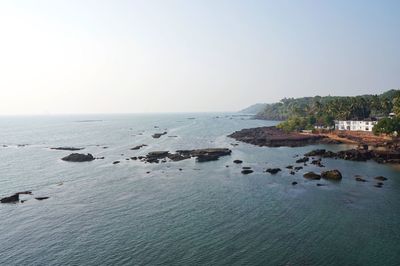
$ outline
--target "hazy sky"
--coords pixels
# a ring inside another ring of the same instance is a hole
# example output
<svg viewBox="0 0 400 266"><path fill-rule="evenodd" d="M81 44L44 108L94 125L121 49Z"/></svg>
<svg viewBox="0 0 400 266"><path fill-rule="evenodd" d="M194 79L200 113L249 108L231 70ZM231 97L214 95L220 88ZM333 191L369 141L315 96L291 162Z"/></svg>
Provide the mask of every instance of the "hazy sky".
<svg viewBox="0 0 400 266"><path fill-rule="evenodd" d="M285 97L324 95L353 95L367 93L379 93L385 90L400 88L400 1L297 1L272 1L168 0L152 1L50 0L46 1L0 0L0 114L114 113L206 111L235 111L257 102L273 102Z"/></svg>

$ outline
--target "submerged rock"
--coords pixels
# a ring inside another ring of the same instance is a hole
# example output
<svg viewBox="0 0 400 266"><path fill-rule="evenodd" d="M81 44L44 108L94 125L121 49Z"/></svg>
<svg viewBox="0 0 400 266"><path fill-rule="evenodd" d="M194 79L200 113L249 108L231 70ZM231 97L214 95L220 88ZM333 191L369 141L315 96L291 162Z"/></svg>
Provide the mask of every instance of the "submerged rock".
<svg viewBox="0 0 400 266"><path fill-rule="evenodd" d="M299 183L295 181L293 183L292 181L292 185L297 185Z"/></svg>
<svg viewBox="0 0 400 266"><path fill-rule="evenodd" d="M63 158L62 159L62 160L70 162L82 162L93 161L95 159L91 153L86 154L73 153Z"/></svg>
<svg viewBox="0 0 400 266"><path fill-rule="evenodd" d="M114 166L115 164L119 164L121 162L119 161L115 161L113 162Z"/></svg>
<svg viewBox="0 0 400 266"><path fill-rule="evenodd" d="M387 178L382 176L378 176L373 179L375 179L381 181L386 181L387 179Z"/></svg>
<svg viewBox="0 0 400 266"><path fill-rule="evenodd" d="M367 182L367 180L363 179L361 176L357 175L356 174L355 179L356 181L361 182Z"/></svg>
<svg viewBox="0 0 400 266"><path fill-rule="evenodd" d="M234 160L233 163L238 164L240 164L244 162L241 160Z"/></svg>
<svg viewBox="0 0 400 266"><path fill-rule="evenodd" d="M325 171L321 173L321 177L325 179L333 180L337 180L338 181L342 179L342 175L340 171L338 170L328 170L330 171Z"/></svg>

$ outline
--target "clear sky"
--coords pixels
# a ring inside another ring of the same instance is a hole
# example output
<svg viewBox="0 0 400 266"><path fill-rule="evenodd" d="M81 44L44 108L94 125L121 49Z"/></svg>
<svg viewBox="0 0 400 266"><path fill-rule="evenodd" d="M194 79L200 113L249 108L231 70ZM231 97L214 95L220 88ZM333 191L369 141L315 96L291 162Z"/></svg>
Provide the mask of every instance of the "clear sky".
<svg viewBox="0 0 400 266"><path fill-rule="evenodd" d="M352 95L370 93L374 94L400 87L400 1L316 1L198 0L125 1L121 0L47 0L0 0L0 114L114 113L157 112L235 111L257 102L273 102L282 98L319 95Z"/></svg>

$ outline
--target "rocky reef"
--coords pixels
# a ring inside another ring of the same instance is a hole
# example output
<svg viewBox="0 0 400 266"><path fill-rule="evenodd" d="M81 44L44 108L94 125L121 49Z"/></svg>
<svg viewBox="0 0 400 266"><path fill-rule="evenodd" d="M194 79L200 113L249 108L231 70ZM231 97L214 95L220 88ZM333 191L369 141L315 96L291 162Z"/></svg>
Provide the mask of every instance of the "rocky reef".
<svg viewBox="0 0 400 266"><path fill-rule="evenodd" d="M286 132L274 126L268 127L263 127L244 129L235 132L227 136L236 140L260 146L277 147L283 146L296 147L315 144L324 143L340 143L330 139L325 136L312 134L306 134L295 132Z"/></svg>

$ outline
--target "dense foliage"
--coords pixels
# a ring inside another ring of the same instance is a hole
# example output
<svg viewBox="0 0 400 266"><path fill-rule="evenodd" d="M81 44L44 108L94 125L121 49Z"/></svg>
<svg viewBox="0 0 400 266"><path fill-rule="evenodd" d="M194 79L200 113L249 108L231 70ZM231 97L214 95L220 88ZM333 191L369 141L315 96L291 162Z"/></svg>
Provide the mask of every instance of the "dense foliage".
<svg viewBox="0 0 400 266"><path fill-rule="evenodd" d="M351 97L328 96L324 97L319 96L298 98L286 98L277 103L269 104L262 111L257 114L257 118L272 120L285 120L291 117L303 117L314 116L316 123L328 125L332 123L334 119L348 120L351 119L361 120L370 117L386 117L394 108L397 100L397 109L400 114L400 90L391 90L379 95L366 95Z"/></svg>
<svg viewBox="0 0 400 266"><path fill-rule="evenodd" d="M262 111L257 114L256 118L271 120L287 120L278 126L287 131L307 129L313 129L314 125L327 126L334 126L334 119L341 120L362 120L371 117L387 117L389 113L394 112L400 117L400 90L391 90L379 95L366 95L350 97L327 96L323 97L319 96L298 98L286 98L277 103L269 104Z"/></svg>
<svg viewBox="0 0 400 266"><path fill-rule="evenodd" d="M386 134L391 135L396 134L400 132L400 118L398 117L395 117L391 118L384 118L379 120L377 124L373 127L373 133L376 135L382 134Z"/></svg>

